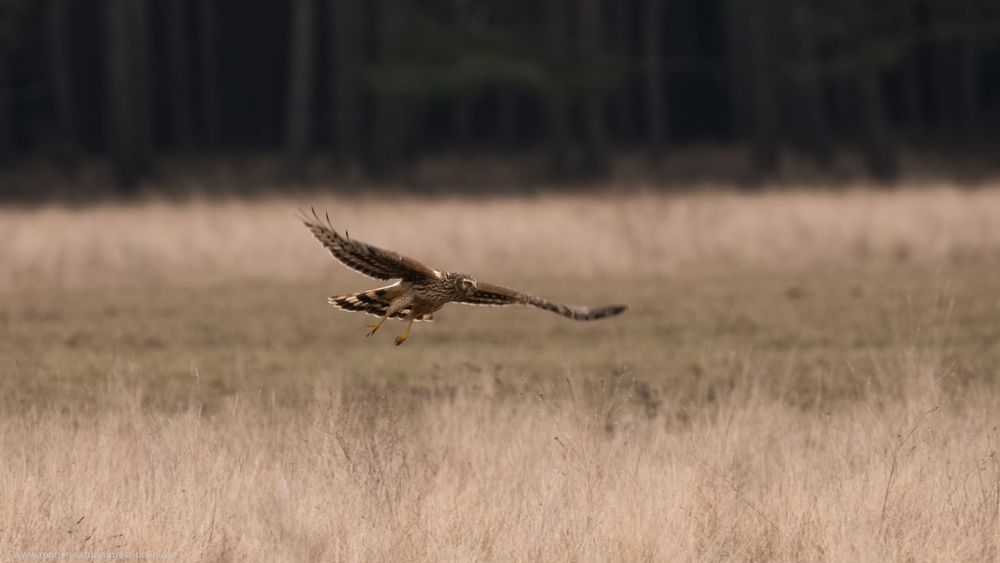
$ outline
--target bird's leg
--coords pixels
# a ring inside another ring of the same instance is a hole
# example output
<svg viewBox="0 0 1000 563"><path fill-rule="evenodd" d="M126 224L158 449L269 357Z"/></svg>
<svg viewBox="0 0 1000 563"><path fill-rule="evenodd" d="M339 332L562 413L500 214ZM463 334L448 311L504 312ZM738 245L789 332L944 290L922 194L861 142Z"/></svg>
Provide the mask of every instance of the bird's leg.
<svg viewBox="0 0 1000 563"><path fill-rule="evenodd" d="M412 310L408 316L408 323L406 328L402 334L395 339L395 344L398 346L407 340L416 315Z"/></svg>
<svg viewBox="0 0 1000 563"><path fill-rule="evenodd" d="M371 330L366 336L370 337L372 335L378 330L388 317L387 315L381 318L376 324L367 325Z"/></svg>

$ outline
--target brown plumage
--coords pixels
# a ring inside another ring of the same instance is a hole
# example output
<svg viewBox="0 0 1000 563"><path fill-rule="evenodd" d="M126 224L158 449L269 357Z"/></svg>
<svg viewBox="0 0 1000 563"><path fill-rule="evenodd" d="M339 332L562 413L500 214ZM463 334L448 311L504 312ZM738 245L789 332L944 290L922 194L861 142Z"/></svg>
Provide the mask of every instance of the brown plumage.
<svg viewBox="0 0 1000 563"><path fill-rule="evenodd" d="M594 320L617 315L627 310L627 305L615 305L593 308L584 306L559 304L506 287L478 281L465 274L435 270L411 258L352 239L345 233L343 237L333 228L327 215L325 222L312 209L312 218L303 217L303 221L312 233L335 258L349 268L378 280L400 280L388 286L347 295L328 297L330 303L344 310L369 314L382 318L379 322L370 326L369 336L377 331L386 318L398 318L408 322L403 334L396 338L396 345L402 344L408 337L413 321L432 321L434 312L450 302L486 306L529 305L553 312L574 320Z"/></svg>

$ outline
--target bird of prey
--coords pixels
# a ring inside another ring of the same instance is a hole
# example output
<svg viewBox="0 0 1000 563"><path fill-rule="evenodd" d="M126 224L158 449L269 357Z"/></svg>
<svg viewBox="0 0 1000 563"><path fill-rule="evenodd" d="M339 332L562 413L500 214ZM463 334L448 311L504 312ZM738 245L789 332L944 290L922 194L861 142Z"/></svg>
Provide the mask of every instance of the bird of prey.
<svg viewBox="0 0 1000 563"><path fill-rule="evenodd" d="M627 310L627 305L613 305L593 308L589 307L559 304L509 288L480 281L466 274L454 272L444 272L428 267L414 259L349 238L347 231L343 237L333 228L327 213L324 223L312 208L312 219L303 214L302 220L317 240L339 261L350 269L379 280L399 280L390 285L357 293L329 297L327 302L343 310L364 313L380 317L378 322L369 326L368 337L375 333L388 318L395 318L407 321L406 329L394 340L397 346L408 340L413 321L433 321L433 313L449 302L486 306L529 305L553 312L574 320L587 321L618 315Z"/></svg>

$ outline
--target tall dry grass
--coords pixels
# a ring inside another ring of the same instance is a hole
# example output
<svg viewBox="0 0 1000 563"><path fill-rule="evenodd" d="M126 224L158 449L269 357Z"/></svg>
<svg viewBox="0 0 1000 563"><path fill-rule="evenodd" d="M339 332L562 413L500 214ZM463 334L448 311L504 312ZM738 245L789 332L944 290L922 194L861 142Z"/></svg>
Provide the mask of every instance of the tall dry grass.
<svg viewBox="0 0 1000 563"><path fill-rule="evenodd" d="M0 544L5 558L19 551L168 551L181 561L994 561L1000 536L1000 464L995 413L1000 404L995 392L959 398L943 389L940 374L927 366L890 375L907 379L900 396L867 400L834 412L805 411L762 397L753 388L767 373L754 373L730 394L706 404L649 403L626 382L614 394L590 395L574 376L561 386L528 387L512 395L489 380L413 400L379 392L347 394L335 387L319 387L310 408L295 412L268 408L266 398L235 399L217 415L205 416L196 407L177 415L146 412L136 394L109 386L105 408L85 416L55 405L0 425Z"/></svg>
<svg viewBox="0 0 1000 563"><path fill-rule="evenodd" d="M336 269L322 257L296 220L297 208L311 206L330 213L333 224L361 240L392 248L442 267L487 275L511 271L541 275L582 275L625 271L650 275L733 267L792 268L895 262L942 263L1000 259L1000 189L962 190L944 185L917 189L741 193L730 191L672 195L634 192L596 196L545 195L534 198L451 199L303 197L246 201L151 202L133 205L104 205L82 208L0 209L0 286L49 284L76 285L123 280L201 281L252 277L289 279L314 278Z"/></svg>
<svg viewBox="0 0 1000 563"><path fill-rule="evenodd" d="M824 286L767 286L758 292L736 293L749 269L830 269L902 262L938 265L995 263L1000 257L1000 189L965 191L942 187L890 191L555 195L526 199L391 199L301 198L0 210L0 287L35 286L39 291L10 291L6 302L31 301L0 312L0 335L25 349L0 355L0 553L6 559L20 552L167 552L180 561L986 561L1000 559L1000 467L995 364L989 362L997 336L991 287L974 266L968 274L969 303L931 316L916 290L933 290L933 276L919 275L900 298L912 304L910 317L878 303L895 295L871 290L848 273ZM312 203L359 239L394 248L439 266L488 275L536 275L558 286L575 276L630 272L645 276L640 304L621 323L574 334L540 320L534 332L483 328L419 343L425 348L360 348L360 332L311 315L310 296L285 296L310 284L243 284L244 278L314 278L341 271L295 221L296 208ZM161 302L110 285L121 280L198 283L234 279L222 290L158 291ZM658 299L660 276L690 272L689 290L715 269L730 269L711 289ZM277 397L278 378L315 379L314 391L292 402ZM866 389L825 384L845 366ZM181 369L186 379L170 379L177 401L158 400L163 378ZM796 401L805 385L819 396L839 389L838 400ZM749 308L733 304L739 298L760 301ZM850 359L870 355L867 368Z"/></svg>

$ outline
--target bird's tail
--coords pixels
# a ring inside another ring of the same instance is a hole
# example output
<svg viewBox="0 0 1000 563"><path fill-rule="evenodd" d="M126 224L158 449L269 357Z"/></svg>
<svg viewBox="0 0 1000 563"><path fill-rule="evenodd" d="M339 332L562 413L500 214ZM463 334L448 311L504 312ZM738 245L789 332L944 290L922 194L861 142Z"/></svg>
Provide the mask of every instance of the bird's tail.
<svg viewBox="0 0 1000 563"><path fill-rule="evenodd" d="M328 297L328 302L336 307L347 311L364 313L379 317L384 317L392 301L402 292L397 283L385 287L344 295ZM407 307L392 314L388 318L406 318L410 313L411 309ZM417 321L433 321L433 314L426 314L413 319Z"/></svg>

